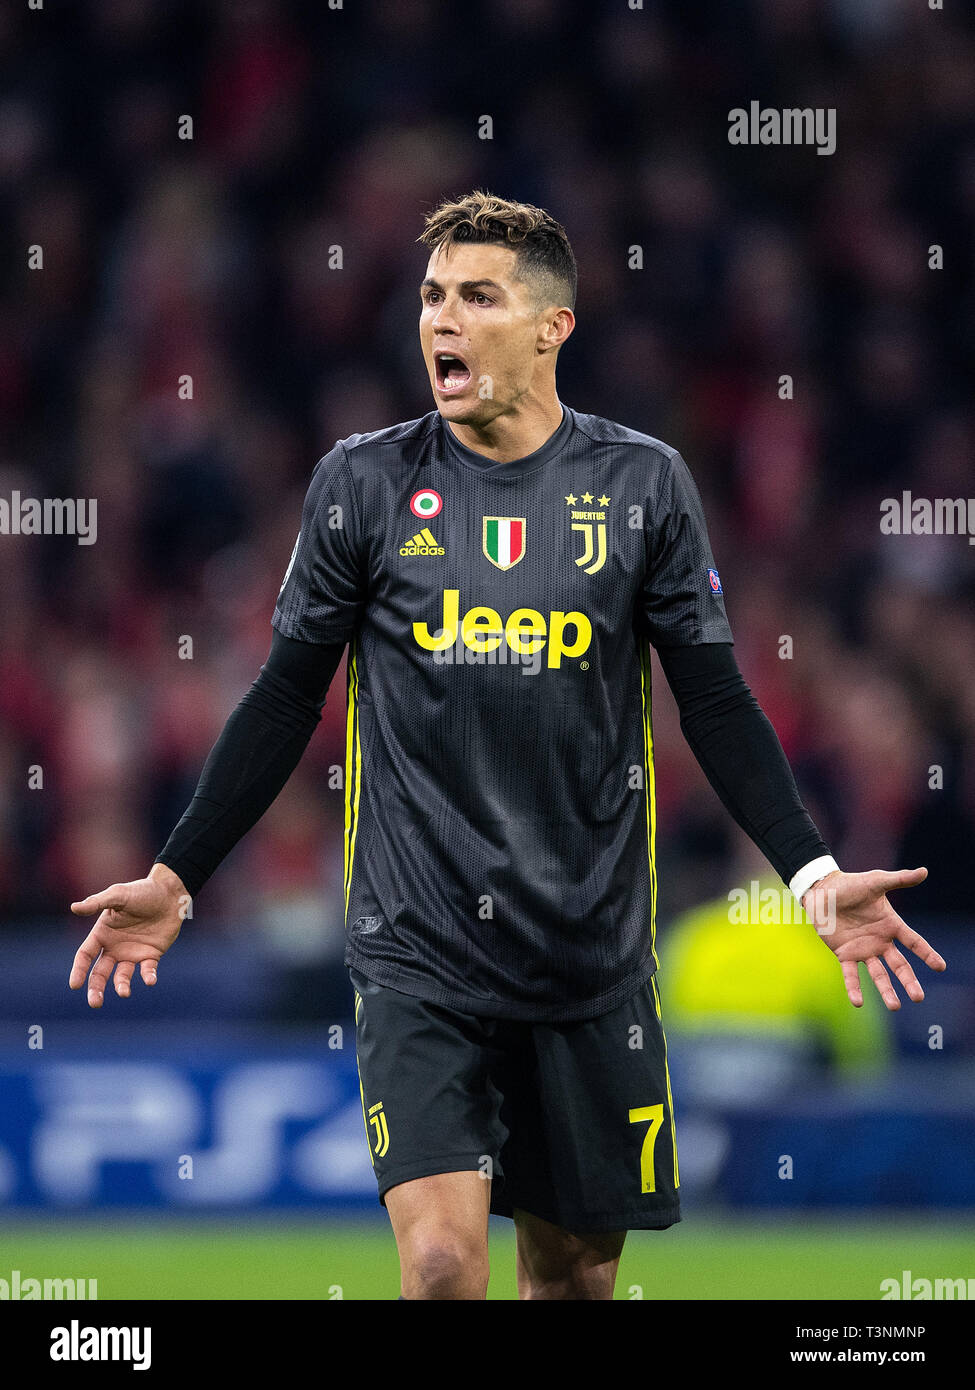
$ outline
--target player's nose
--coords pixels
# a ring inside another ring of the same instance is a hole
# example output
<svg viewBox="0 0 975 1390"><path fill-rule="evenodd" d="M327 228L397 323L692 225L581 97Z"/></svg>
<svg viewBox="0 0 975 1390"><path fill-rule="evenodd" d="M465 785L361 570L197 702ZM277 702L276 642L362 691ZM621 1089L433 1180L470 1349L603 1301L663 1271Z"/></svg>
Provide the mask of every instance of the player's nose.
<svg viewBox="0 0 975 1390"><path fill-rule="evenodd" d="M435 335L442 333L458 333L459 325L456 310L445 300L432 320Z"/></svg>

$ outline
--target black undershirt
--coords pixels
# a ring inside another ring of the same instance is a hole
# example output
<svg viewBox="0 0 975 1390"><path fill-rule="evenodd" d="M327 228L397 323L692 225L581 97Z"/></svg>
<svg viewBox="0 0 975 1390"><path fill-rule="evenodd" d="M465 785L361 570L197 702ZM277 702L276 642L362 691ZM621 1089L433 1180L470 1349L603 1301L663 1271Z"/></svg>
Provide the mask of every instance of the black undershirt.
<svg viewBox="0 0 975 1390"><path fill-rule="evenodd" d="M196 895L232 848L269 808L298 764L316 726L345 644L322 645L294 640L274 630L270 653L257 679L233 711L206 762L191 803L156 859L177 873L191 897ZM830 852L800 800L795 781L773 728L741 675L730 642L657 648L660 662L678 706L682 732L721 802L787 883L804 864Z"/></svg>
<svg viewBox="0 0 975 1390"><path fill-rule="evenodd" d="M656 648L656 651L679 710L681 729L698 762L725 808L770 862L786 883L808 862L831 853L801 801L794 777L773 727L739 671L731 643Z"/></svg>

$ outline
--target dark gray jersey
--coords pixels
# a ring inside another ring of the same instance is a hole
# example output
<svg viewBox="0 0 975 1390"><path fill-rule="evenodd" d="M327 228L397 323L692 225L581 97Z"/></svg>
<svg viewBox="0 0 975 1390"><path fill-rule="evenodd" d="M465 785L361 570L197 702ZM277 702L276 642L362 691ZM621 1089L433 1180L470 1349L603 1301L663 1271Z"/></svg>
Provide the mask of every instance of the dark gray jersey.
<svg viewBox="0 0 975 1390"><path fill-rule="evenodd" d="M728 642L731 638L698 494L683 459L674 449L617 423L565 409L560 427L536 453L494 466L459 443L438 414L338 442L316 467L305 503L301 532L272 621L285 636L313 643L349 642L345 796L346 962L380 984L476 1015L555 1021L589 1018L617 1007L654 971L655 825L648 646Z"/></svg>

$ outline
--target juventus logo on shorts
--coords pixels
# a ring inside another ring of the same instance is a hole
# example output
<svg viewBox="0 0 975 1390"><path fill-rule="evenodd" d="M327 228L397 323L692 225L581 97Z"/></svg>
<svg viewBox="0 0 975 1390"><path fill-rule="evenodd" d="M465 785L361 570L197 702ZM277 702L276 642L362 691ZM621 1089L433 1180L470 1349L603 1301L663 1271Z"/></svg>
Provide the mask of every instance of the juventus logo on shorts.
<svg viewBox="0 0 975 1390"><path fill-rule="evenodd" d="M370 1106L368 1113L368 1122L375 1132L375 1141L373 1145L373 1151L376 1157L383 1157L387 1152L389 1145L389 1133L382 1102Z"/></svg>

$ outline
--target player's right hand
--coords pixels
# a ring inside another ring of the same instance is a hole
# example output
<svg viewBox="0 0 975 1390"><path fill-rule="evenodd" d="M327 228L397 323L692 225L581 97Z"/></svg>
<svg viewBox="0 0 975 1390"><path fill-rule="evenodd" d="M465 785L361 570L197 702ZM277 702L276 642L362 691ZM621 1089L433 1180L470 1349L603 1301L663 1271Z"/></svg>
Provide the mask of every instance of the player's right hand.
<svg viewBox="0 0 975 1390"><path fill-rule="evenodd" d="M155 863L146 878L112 886L98 893L71 904L71 911L80 916L100 913L94 926L76 953L69 978L69 988L78 990L88 979L88 1005L94 1009L103 1006L105 988L114 970L114 985L118 997L130 997L132 976L138 964L144 984L152 986L156 983L159 960L177 938L192 900L179 877L164 865Z"/></svg>

